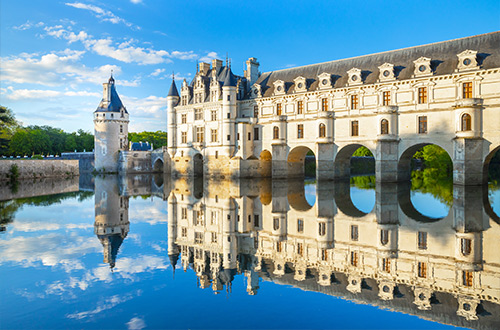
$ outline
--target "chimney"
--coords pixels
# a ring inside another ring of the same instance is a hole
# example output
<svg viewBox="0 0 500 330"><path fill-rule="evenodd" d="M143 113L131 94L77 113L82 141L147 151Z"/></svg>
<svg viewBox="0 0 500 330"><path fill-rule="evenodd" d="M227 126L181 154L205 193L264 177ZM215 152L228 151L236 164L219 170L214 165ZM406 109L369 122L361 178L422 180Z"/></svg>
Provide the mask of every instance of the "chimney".
<svg viewBox="0 0 500 330"><path fill-rule="evenodd" d="M246 61L247 69L246 71L245 69L245 77L249 82L250 86L254 84L258 78L259 76L259 71L258 69L260 64L258 63L256 58L252 57Z"/></svg>
<svg viewBox="0 0 500 330"><path fill-rule="evenodd" d="M215 70L218 74L219 72L222 67L222 60L217 59L213 59L212 62L212 69L216 69Z"/></svg>
<svg viewBox="0 0 500 330"><path fill-rule="evenodd" d="M210 69L210 65L211 64L202 62L203 63L199 63L199 70L200 74L204 76L207 75L207 74Z"/></svg>

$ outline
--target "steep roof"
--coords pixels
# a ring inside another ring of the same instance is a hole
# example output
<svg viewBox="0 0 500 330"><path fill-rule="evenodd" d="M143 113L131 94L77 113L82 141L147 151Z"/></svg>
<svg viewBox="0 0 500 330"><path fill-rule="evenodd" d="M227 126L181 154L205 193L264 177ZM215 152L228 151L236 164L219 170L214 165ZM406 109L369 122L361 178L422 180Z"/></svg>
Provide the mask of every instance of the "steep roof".
<svg viewBox="0 0 500 330"><path fill-rule="evenodd" d="M412 62L422 57L427 57L431 59L431 65L434 71L434 76L454 73L458 63L457 55L467 49L477 51L477 58L482 69L487 69L500 67L500 31L485 34L447 41L368 55L281 70L265 72L259 78L256 83L261 85L264 98L273 95L274 88L273 81L282 80L290 85L287 89L287 93L293 93L294 87L293 80L300 76L305 77L310 82L308 90L316 90L318 86L318 76L322 73L328 73L332 75L333 87L337 88L347 86L347 72L352 68L357 68L361 70L365 85L377 82L379 75L379 66L385 63L390 63L394 65L395 73L398 80L411 79L416 65Z"/></svg>
<svg viewBox="0 0 500 330"><path fill-rule="evenodd" d="M236 79L236 78L233 74L230 67L226 71L226 76L225 76L223 85L226 86L236 87L237 80Z"/></svg>
<svg viewBox="0 0 500 330"><path fill-rule="evenodd" d="M102 99L97 109L96 108L96 112L108 111L113 112L119 112L123 109L125 113L128 113L121 100L116 90L114 82L115 82L114 77L113 79L112 75L108 81L108 87L110 90L110 100Z"/></svg>
<svg viewBox="0 0 500 330"><path fill-rule="evenodd" d="M173 79L167 96L172 96L179 97L178 91L175 83L175 80Z"/></svg>

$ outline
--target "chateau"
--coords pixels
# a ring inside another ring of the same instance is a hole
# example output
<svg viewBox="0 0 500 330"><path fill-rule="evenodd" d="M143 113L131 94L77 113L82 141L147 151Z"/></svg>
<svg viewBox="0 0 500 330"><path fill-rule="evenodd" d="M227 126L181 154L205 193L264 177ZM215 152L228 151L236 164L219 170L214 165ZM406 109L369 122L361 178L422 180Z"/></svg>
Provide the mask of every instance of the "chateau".
<svg viewBox="0 0 500 330"><path fill-rule="evenodd" d="M168 155L164 160L169 163L164 170L175 176L256 177L286 178L303 176L305 155L312 150L316 160L316 178L321 179L339 179L349 177L351 155L360 146L366 146L374 154L377 181L384 183L409 180L411 158L416 151L426 144L435 144L447 151L453 162L455 184L473 185L485 183L489 161L500 147L500 31L487 34L375 54L282 70L260 73L257 58L249 58L246 63L247 68L242 76L233 74L230 63L215 59L210 63L199 63L196 75L190 83L184 80L179 91L173 80L167 97L168 115Z"/></svg>

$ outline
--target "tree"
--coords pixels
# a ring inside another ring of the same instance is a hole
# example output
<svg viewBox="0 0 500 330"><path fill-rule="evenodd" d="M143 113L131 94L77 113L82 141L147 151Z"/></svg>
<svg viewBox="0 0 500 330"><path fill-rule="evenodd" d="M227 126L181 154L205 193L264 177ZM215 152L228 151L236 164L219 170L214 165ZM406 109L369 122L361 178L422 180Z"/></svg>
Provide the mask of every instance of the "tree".
<svg viewBox="0 0 500 330"><path fill-rule="evenodd" d="M4 155L8 154L9 146L10 141L14 133L18 126L18 122L16 120L12 110L4 106L0 106L0 155Z"/></svg>
<svg viewBox="0 0 500 330"><path fill-rule="evenodd" d="M132 132L128 134L128 140L131 142L148 142L153 145L154 149L160 148L167 145L167 132L161 131L152 132L148 132L144 131L145 132L135 133Z"/></svg>

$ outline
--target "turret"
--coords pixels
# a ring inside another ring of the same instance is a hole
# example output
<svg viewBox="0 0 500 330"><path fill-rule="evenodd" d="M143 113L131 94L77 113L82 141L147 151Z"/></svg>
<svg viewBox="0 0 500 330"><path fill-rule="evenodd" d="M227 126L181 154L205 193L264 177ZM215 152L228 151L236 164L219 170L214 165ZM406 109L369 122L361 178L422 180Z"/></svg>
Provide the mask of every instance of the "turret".
<svg viewBox="0 0 500 330"><path fill-rule="evenodd" d="M247 69L244 74L245 77L249 83L248 87L249 86L252 86L257 80L259 76L259 71L258 69L260 64L258 63L256 58L252 57L246 61L246 63Z"/></svg>
<svg viewBox="0 0 500 330"><path fill-rule="evenodd" d="M116 91L114 78L111 76L107 83L103 83L103 97L98 107L94 113L95 145L95 167L97 171L108 172L118 172L118 166L119 152L123 150L128 150L128 131L129 115L126 109L123 105Z"/></svg>
<svg viewBox="0 0 500 330"><path fill-rule="evenodd" d="M174 78L173 77L171 86L167 96L167 113L168 135L168 139L167 144L170 157L173 157L176 151L175 145L177 145L176 140L177 131L176 128L177 124L176 119L176 114L175 107L179 101L179 95L176 86Z"/></svg>
<svg viewBox="0 0 500 330"><path fill-rule="evenodd" d="M175 194L172 192L168 198L168 251L167 251L172 268L173 274L175 274L175 269L179 255L179 248L176 243L177 235L177 200Z"/></svg>
<svg viewBox="0 0 500 330"><path fill-rule="evenodd" d="M232 73L230 67L226 67L226 74L222 89L222 114L223 118L222 137L222 141L225 153L227 155L230 157L233 155L235 143L235 125L234 125L237 112L236 105L236 84L237 82L235 77Z"/></svg>

